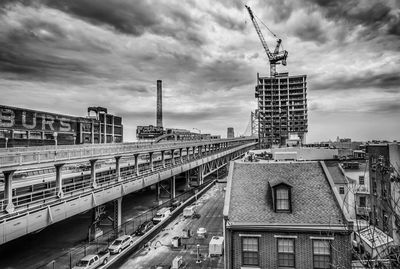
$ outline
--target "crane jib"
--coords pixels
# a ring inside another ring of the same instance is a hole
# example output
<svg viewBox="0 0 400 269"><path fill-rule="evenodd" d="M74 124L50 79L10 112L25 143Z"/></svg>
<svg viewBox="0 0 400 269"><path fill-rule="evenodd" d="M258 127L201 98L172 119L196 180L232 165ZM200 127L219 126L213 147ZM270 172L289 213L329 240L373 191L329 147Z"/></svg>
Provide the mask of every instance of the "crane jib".
<svg viewBox="0 0 400 269"><path fill-rule="evenodd" d="M258 24L252 11L250 7L246 5L245 6L247 9L254 26L255 29L258 35L264 49L268 57L270 64L270 70L271 76L275 76L277 74L275 65L280 63L281 60L283 65L286 65L286 61L288 53L286 50L280 51L279 50L282 40L280 39L277 40L277 45L276 45L273 53L271 53L266 42ZM270 31L268 27L264 24L267 28ZM276 35L271 32L275 37Z"/></svg>

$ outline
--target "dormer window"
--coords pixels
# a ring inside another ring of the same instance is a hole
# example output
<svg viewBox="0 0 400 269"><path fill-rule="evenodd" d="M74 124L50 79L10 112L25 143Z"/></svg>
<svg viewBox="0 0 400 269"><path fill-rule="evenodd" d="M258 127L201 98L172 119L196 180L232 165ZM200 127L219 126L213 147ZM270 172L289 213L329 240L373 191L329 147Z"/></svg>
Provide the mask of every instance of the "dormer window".
<svg viewBox="0 0 400 269"><path fill-rule="evenodd" d="M281 187L276 189L276 211L290 211L290 205L289 192L289 188L285 187Z"/></svg>
<svg viewBox="0 0 400 269"><path fill-rule="evenodd" d="M272 189L273 207L275 212L291 212L292 210L292 203L291 205L292 196L291 192L292 188L291 184L290 184L284 180L271 180L269 183Z"/></svg>

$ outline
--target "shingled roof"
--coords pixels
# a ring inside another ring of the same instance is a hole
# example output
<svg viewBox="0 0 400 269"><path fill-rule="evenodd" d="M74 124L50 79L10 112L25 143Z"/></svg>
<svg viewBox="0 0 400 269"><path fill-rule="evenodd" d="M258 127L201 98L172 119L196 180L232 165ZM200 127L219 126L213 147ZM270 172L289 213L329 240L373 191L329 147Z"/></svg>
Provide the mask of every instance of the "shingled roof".
<svg viewBox="0 0 400 269"><path fill-rule="evenodd" d="M227 198L224 213L228 215L229 222L237 224L244 223L267 224L277 225L281 224L294 225L298 224L305 225L342 225L346 223L346 220L321 166L318 162L280 163L254 163L234 162L231 174L232 177L227 194L230 198ZM271 193L269 185L269 182L286 182L292 186L292 213L278 213L273 210Z"/></svg>

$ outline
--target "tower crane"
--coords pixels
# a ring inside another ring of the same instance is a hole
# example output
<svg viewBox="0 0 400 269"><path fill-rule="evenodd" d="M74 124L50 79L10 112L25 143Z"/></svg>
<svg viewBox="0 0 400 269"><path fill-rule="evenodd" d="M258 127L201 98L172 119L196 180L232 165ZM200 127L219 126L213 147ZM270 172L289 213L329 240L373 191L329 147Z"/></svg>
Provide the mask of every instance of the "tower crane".
<svg viewBox="0 0 400 269"><path fill-rule="evenodd" d="M276 46L273 52L270 51L258 24L254 15L250 7L246 5L245 6L249 13L251 19L264 49L268 57L270 64L270 76L272 77L277 75L278 74L276 70L276 65L282 63L282 65L286 66L286 61L288 54L289 53L285 50L279 51L279 49L281 45L282 40L278 38Z"/></svg>

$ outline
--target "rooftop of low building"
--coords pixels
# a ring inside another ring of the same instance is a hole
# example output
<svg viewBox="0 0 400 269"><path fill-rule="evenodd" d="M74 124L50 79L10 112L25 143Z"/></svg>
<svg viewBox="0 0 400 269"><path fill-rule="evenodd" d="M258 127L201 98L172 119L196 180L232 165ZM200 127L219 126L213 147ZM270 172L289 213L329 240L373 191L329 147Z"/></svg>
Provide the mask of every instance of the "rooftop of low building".
<svg viewBox="0 0 400 269"><path fill-rule="evenodd" d="M224 212L230 223L243 224L243 225L251 223L255 225L277 225L281 224L288 225L340 226L347 222L336 197L329 181L324 172L320 162L261 162L236 162L232 163L233 168L229 180L227 194L228 198L226 199ZM274 212L273 207L272 194L270 182L275 182L282 181L289 183L292 188L292 213Z"/></svg>

